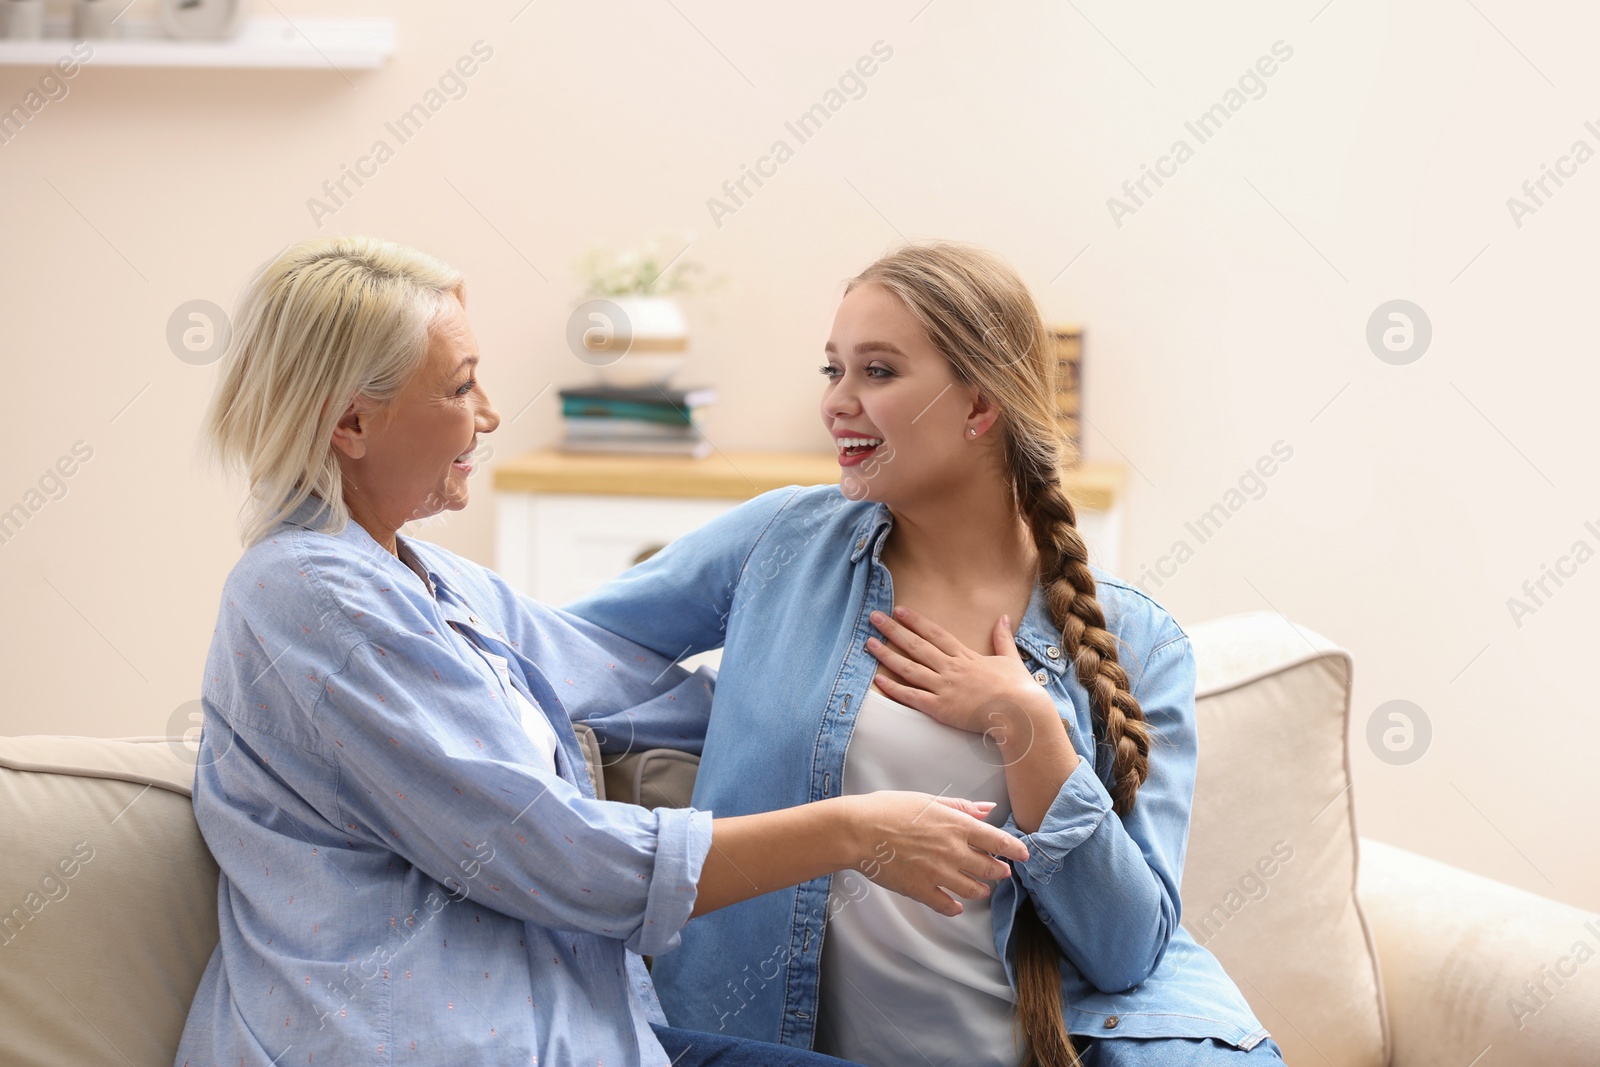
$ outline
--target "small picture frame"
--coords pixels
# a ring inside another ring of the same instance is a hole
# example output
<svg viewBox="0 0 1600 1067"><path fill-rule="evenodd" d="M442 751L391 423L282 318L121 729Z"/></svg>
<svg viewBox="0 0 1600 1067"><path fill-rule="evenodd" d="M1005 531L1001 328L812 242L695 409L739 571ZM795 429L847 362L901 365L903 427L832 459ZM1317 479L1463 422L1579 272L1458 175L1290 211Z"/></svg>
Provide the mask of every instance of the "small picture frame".
<svg viewBox="0 0 1600 1067"><path fill-rule="evenodd" d="M1054 349L1049 357L1047 370L1054 399L1056 416L1071 444L1071 466L1077 466L1081 444L1081 379L1084 332L1082 326L1077 324L1059 324L1048 327Z"/></svg>

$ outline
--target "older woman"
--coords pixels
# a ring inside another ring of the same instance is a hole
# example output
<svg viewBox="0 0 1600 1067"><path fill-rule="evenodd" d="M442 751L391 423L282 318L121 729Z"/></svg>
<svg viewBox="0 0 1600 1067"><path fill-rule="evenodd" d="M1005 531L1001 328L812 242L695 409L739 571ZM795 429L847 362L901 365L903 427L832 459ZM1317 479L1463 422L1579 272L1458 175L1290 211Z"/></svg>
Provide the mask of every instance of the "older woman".
<svg viewBox="0 0 1600 1067"><path fill-rule="evenodd" d="M198 823L219 865L219 942L193 1000L177 1064L559 1064L838 1063L803 1051L667 1028L641 955L671 951L690 917L859 865L879 883L947 913L961 910L940 886L975 899L1028 854L1020 841L981 820L984 806L907 791L834 798L774 812L714 819L710 811L642 808L597 800L570 720L673 707L701 724L699 736L643 739L696 749L709 710L712 674L687 671L648 649L514 592L494 573L438 546L397 533L405 522L466 506L475 451L500 420L475 376L481 357L464 311L461 275L428 255L376 240L342 237L301 242L265 266L242 297L232 348L206 422L215 456L248 472L245 552L226 581L203 687L205 718L193 798Z"/></svg>

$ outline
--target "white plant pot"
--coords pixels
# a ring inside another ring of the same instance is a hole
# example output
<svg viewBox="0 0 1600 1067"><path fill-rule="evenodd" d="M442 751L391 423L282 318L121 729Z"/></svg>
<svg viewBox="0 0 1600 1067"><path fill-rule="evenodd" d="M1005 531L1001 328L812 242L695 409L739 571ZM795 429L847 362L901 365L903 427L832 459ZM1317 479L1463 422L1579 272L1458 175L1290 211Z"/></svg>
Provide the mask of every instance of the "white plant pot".
<svg viewBox="0 0 1600 1067"><path fill-rule="evenodd" d="M629 322L631 339L630 352L662 352L683 351L687 349L687 325L680 306L674 298L661 296L628 295L611 298L613 303L625 313Z"/></svg>
<svg viewBox="0 0 1600 1067"><path fill-rule="evenodd" d="M608 298L618 312L613 323L614 331L603 347L591 346L598 354L608 351L621 352L620 357L610 362L597 362L596 367L601 379L608 384L620 386L643 386L666 383L685 362L688 345L687 325L681 307L674 298L661 296L629 295Z"/></svg>
<svg viewBox="0 0 1600 1067"><path fill-rule="evenodd" d="M160 0L159 22L168 37L179 40L227 40L236 37L242 29L246 12L246 0Z"/></svg>
<svg viewBox="0 0 1600 1067"><path fill-rule="evenodd" d="M4 37L9 39L32 40L41 39L44 34L44 19L45 13L44 0L0 0L4 7L0 9L0 16L4 21Z"/></svg>
<svg viewBox="0 0 1600 1067"><path fill-rule="evenodd" d="M118 37L118 28L114 20L123 8L124 0L77 0L74 12L74 37L86 40L109 39Z"/></svg>

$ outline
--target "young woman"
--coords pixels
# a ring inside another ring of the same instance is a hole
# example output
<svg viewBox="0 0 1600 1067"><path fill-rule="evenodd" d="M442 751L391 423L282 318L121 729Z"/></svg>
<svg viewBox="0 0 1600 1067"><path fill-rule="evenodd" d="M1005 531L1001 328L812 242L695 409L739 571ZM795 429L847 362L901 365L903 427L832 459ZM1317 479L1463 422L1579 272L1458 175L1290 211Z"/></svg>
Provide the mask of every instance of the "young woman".
<svg viewBox="0 0 1600 1067"><path fill-rule="evenodd" d="M996 801L992 818L1031 850L987 896L921 914L847 872L726 908L685 930L682 948L657 962L654 976L673 1025L811 1047L871 1064L1059 1065L1281 1063L1279 1051L1217 961L1179 925L1179 893L1197 759L1192 651L1186 633L1157 603L1090 563L1060 476L1064 444L1046 382L1047 334L1025 284L1004 264L980 250L945 244L902 248L850 281L826 346L821 415L840 452L841 484L767 492L678 541L568 610L668 656L725 647L693 804L740 815L893 785ZM644 710L589 719L613 749L657 724ZM944 887L969 898L978 887L962 882ZM897 862L885 849L872 868Z"/></svg>
<svg viewBox="0 0 1600 1067"><path fill-rule="evenodd" d="M196 991L176 1059L177 1064L611 1065L617 1067L834 1064L812 1053L667 1028L641 956L670 953L691 917L873 859L883 845L908 858L876 871L878 884L947 904L938 887L1005 875L992 853L1021 859L1027 848L979 818L986 810L950 795L887 792L729 819L705 810L645 809L597 799L570 720L599 710L664 705L708 714L710 685L661 656L517 593L489 569L399 530L408 521L467 506L476 445L500 420L477 376L483 371L459 272L415 250L363 237L328 237L298 243L264 266L247 289L206 423L212 449L250 476L243 554L225 583L202 688L205 717L192 800L199 826L219 868L218 943Z"/></svg>

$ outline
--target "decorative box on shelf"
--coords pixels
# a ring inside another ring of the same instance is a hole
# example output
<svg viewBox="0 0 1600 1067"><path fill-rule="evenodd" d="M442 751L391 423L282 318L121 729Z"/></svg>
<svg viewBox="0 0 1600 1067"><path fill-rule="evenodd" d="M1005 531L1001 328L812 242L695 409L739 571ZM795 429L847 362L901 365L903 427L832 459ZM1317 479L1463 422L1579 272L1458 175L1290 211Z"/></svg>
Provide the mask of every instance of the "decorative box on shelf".
<svg viewBox="0 0 1600 1067"><path fill-rule="evenodd" d="M518 457L496 467L493 476L498 512L496 570L514 587L546 603L560 606L594 589L677 538L760 493L791 485L837 484L840 470L832 453L727 452L700 459L678 457L568 454L546 449ZM1084 463L1067 471L1065 478L1093 563L1117 572L1122 531L1124 470L1114 464Z"/></svg>
<svg viewBox="0 0 1600 1067"><path fill-rule="evenodd" d="M1080 387L1082 366L1083 328L1074 324L1060 324L1049 328L1054 351L1048 370L1057 417L1070 439L1075 455L1081 447L1081 424Z"/></svg>

